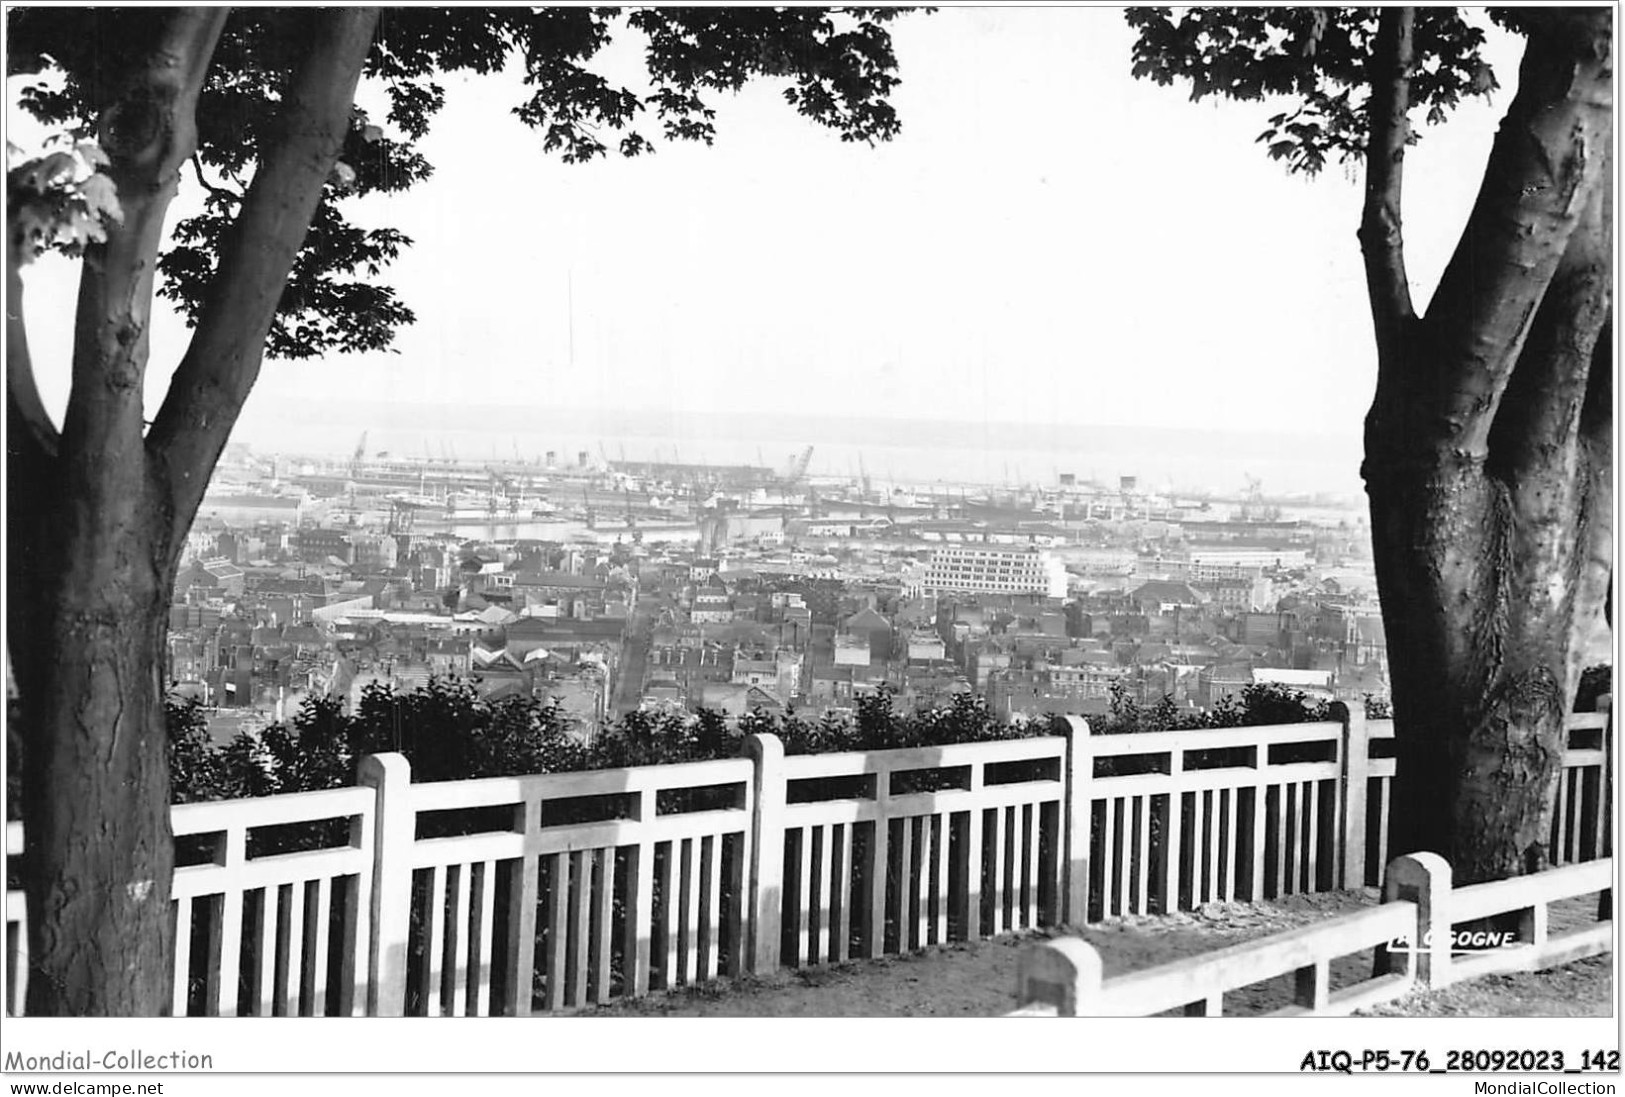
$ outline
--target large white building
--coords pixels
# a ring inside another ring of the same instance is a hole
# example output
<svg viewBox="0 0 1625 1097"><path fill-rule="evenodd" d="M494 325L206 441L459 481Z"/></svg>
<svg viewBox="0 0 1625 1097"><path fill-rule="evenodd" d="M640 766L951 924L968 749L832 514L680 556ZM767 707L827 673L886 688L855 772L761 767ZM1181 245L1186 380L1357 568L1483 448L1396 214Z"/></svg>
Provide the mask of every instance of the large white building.
<svg viewBox="0 0 1625 1097"><path fill-rule="evenodd" d="M1028 595L1064 599L1068 591L1064 562L1051 553L1031 547L973 544L939 548L934 552L918 585L924 594L961 593Z"/></svg>
<svg viewBox="0 0 1625 1097"><path fill-rule="evenodd" d="M1183 561L1187 567L1186 578L1192 581L1209 582L1221 579L1254 578L1263 570L1273 568L1293 569L1307 567L1311 563L1310 551L1300 546L1252 545L1240 543L1222 544L1190 544L1183 553L1170 558L1177 563Z"/></svg>
<svg viewBox="0 0 1625 1097"><path fill-rule="evenodd" d="M206 491L196 516L201 519L215 519L230 526L251 527L260 524L282 524L297 527L303 518L311 517L313 509L302 496L270 495Z"/></svg>

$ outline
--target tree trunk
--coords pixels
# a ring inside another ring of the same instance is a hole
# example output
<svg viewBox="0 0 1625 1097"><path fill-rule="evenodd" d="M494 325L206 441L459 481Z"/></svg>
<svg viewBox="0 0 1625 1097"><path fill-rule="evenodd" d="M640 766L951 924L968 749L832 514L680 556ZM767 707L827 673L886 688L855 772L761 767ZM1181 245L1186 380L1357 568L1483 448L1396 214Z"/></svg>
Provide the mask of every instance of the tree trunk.
<svg viewBox="0 0 1625 1097"><path fill-rule="evenodd" d="M25 884L30 942L29 1014L155 1016L169 1011L172 943L169 896L173 863L162 681L167 610L178 558L173 505L145 453L143 403L155 262L180 168L195 147L194 103L226 14L223 9L181 9L150 25L151 40L126 43L128 53L108 58L109 71L123 74L98 122L122 216L86 254L77 298L70 397L59 435L39 407L27 359L17 269L23 257L8 251L8 349L23 360L8 364L8 423L30 428L13 449L19 469L7 473L13 504L28 524L9 524L11 600L7 630L18 682L24 761Z"/></svg>
<svg viewBox="0 0 1625 1097"><path fill-rule="evenodd" d="M124 43L129 56L108 57L109 100L98 121L123 216L86 255L76 309L71 393L60 434L45 415L33 383L21 314L20 256L8 248L7 372L9 645L19 690L24 760L25 882L30 940L29 1014L141 1016L170 1012L173 947L169 900L173 861L164 699L167 613L182 548L211 472L254 380L277 302L343 143L359 74L378 18L378 9L312 9L310 44L283 96L279 139L262 152L194 335L150 431L143 420L143 394L155 266L180 168L195 150L195 107L228 9L190 7L153 18L150 41Z"/></svg>
<svg viewBox="0 0 1625 1097"><path fill-rule="evenodd" d="M1566 741L1564 722L1580 667L1569 639L1574 606L1540 609L1531 595L1575 566L1513 553L1518 536L1509 501L1512 490L1470 466L1438 469L1424 478L1368 473L1374 545L1387 637L1397 741L1391 856L1422 849L1445 855L1462 883L1502 878L1546 867L1552 808ZM1418 541L1413 531L1431 528L1441 533Z"/></svg>
<svg viewBox="0 0 1625 1097"><path fill-rule="evenodd" d="M142 543L151 543L137 516L127 539L98 546L69 538L58 541L45 566L33 567L26 593L13 589L13 611L43 625L27 642L44 656L18 660L21 718L25 726L26 847L31 976L26 1007L29 1015L155 1016L170 1012L171 928L168 888L173 866L162 674L168 595L174 572L155 569Z"/></svg>
<svg viewBox="0 0 1625 1097"><path fill-rule="evenodd" d="M24 878L30 940L29 1015L157 1015L168 1011L171 929L167 902L172 865L162 674L168 597L176 573L162 508L153 505L140 431L139 387L126 386L139 340L128 339L135 317L118 309L106 315L107 346L121 348L98 362L102 384L76 378L80 405L58 437L33 395L25 333L21 325L22 285L14 255L8 257L8 370L8 647L18 690L16 713L23 753ZM83 293L95 297L108 281L93 271Z"/></svg>
<svg viewBox="0 0 1625 1097"><path fill-rule="evenodd" d="M1397 254L1398 226L1391 202L1378 218L1368 187L1366 247L1380 355L1378 392L1367 420L1365 476L1371 506L1374 554L1390 657L1397 758L1390 855L1428 849L1447 857L1460 883L1536 872L1550 861L1548 842L1566 740L1563 722L1576 694L1583 646L1603 607L1612 561L1610 303L1612 298L1611 61L1608 11L1533 16L1519 90L1499 134L1466 232L1424 318L1408 314L1408 297L1384 286L1383 258ZM1402 156L1403 134L1388 147Z"/></svg>

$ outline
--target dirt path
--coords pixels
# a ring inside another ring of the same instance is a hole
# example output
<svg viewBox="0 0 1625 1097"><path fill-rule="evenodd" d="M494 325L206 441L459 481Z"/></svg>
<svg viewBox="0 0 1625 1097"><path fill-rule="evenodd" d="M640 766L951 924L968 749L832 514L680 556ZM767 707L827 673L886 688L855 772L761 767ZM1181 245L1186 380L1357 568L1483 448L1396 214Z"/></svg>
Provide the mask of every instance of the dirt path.
<svg viewBox="0 0 1625 1097"><path fill-rule="evenodd" d="M1614 996L1613 981L1614 957L1600 954L1546 972L1491 975L1436 992L1419 993L1363 1012L1362 1015L1397 1017L1605 1017L1613 1015Z"/></svg>
<svg viewBox="0 0 1625 1097"><path fill-rule="evenodd" d="M762 979L730 980L586 1011L589 1016L777 1017L993 1017L1013 1009L1018 959L1023 946L1051 935L1041 932L931 950L908 956L786 972ZM1200 911L1163 917L1124 918L1086 928L1081 935L1100 951L1107 976L1133 971L1320 921L1376 902L1376 892L1369 890L1296 896L1269 903L1209 904ZM1561 1016L1608 1015L1612 1008L1612 962L1601 956L1555 972L1488 978L1432 995L1418 995L1372 1012L1386 1015ZM1291 1003L1291 974L1226 994L1225 1015L1255 1015ZM1370 951L1341 959L1332 968L1333 988L1369 978L1373 958Z"/></svg>

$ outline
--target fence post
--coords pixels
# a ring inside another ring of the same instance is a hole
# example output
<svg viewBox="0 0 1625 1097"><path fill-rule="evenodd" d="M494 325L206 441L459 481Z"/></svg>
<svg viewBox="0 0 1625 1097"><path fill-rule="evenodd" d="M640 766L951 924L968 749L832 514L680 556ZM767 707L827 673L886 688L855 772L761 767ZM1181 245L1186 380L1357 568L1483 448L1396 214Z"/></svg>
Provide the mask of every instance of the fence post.
<svg viewBox="0 0 1625 1097"><path fill-rule="evenodd" d="M875 816L860 873L863 882L861 903L854 902L863 912L865 927L863 935L865 956L870 959L879 958L885 954L888 907L890 821L889 806L891 770L883 764L874 775L874 794ZM907 903L900 897L899 930L899 950L906 950L906 931L902 927ZM900 877L899 896L904 895ZM899 871L906 872L907 866L904 862Z"/></svg>
<svg viewBox="0 0 1625 1097"><path fill-rule="evenodd" d="M1345 889L1362 888L1365 882L1367 852L1366 845L1367 797L1369 779L1369 739L1363 703L1349 704L1339 702L1333 704L1333 716L1342 722L1340 792L1338 830L1340 852L1341 887Z"/></svg>
<svg viewBox="0 0 1625 1097"><path fill-rule="evenodd" d="M25 1013L29 958L27 935L26 897L22 887L10 890L9 881L4 900L4 913L6 937L6 960L9 978L5 1010L8 1016L21 1017ZM20 820L5 823L5 840L4 851L7 858L24 855L24 827Z"/></svg>
<svg viewBox="0 0 1625 1097"><path fill-rule="evenodd" d="M1099 997L1102 979L1102 963L1098 952L1083 939L1068 936L1032 945L1021 951L1018 964L1017 999L1018 1010L1035 1004L1054 1005L1058 1016L1075 1017Z"/></svg>
<svg viewBox="0 0 1625 1097"><path fill-rule="evenodd" d="M655 884L654 863L656 842L647 837L648 831L640 827L643 837L637 842L626 847L627 865L624 928L623 985L627 996L640 997L648 993L651 979L651 957ZM653 822L658 812L657 795L654 789L644 788L635 794L634 817L642 823ZM561 881L555 881L551 903L563 903L568 892ZM557 999L550 996L550 1000L562 1001L563 985L560 981ZM741 903L749 903L747 895Z"/></svg>
<svg viewBox="0 0 1625 1097"><path fill-rule="evenodd" d="M746 916L750 920L748 956L751 974L760 976L776 971L779 963L783 893L784 847L784 811L787 787L782 741L774 734L762 733L745 736L744 751L754 764L753 784L754 802L749 900Z"/></svg>
<svg viewBox="0 0 1625 1097"><path fill-rule="evenodd" d="M508 1016L529 1016L531 1012L537 945L536 923L539 885L539 864L535 853L528 852L513 866L508 899L507 950L503 1010ZM514 808L514 828L523 835L524 848L528 851L535 848L540 822L540 802L528 800Z"/></svg>
<svg viewBox="0 0 1625 1097"><path fill-rule="evenodd" d="M1390 862L1385 875L1383 890L1383 902L1400 900L1413 902L1417 905L1416 923L1411 932L1409 968L1418 985L1436 989L1450 982L1450 941L1452 924L1449 910L1452 885L1452 868L1439 854L1420 852L1399 857ZM1392 960L1385 951L1379 952L1380 973L1386 973Z"/></svg>
<svg viewBox="0 0 1625 1097"><path fill-rule="evenodd" d="M1602 745L1604 757L1599 783L1599 798L1597 832L1595 843L1596 855L1599 859L1612 855L1612 831L1613 773L1615 752L1613 740L1613 700L1611 694L1602 694L1596 700L1595 711L1609 714L1609 719L1603 730ZM1612 888L1602 890L1599 896L1597 916L1599 920L1612 920Z"/></svg>
<svg viewBox="0 0 1625 1097"><path fill-rule="evenodd" d="M966 822L960 856L965 866L965 886L959 910L964 940L972 943L982 938L981 915L983 854L984 808L976 807L966 812ZM1059 893L1056 898L1057 923L1064 924L1066 897L1066 866L1063 846L1067 812L1062 804L1058 824L1061 831L1056 837L1057 861L1059 872ZM971 767L970 791L974 795L985 789L986 763ZM1063 776L1063 796L1066 784ZM877 802L881 790L877 788Z"/></svg>
<svg viewBox="0 0 1625 1097"><path fill-rule="evenodd" d="M411 855L415 837L415 821L410 802L411 769L408 760L399 753L365 755L358 764L358 784L375 789L373 868L369 921L367 1016L396 1017L405 1014L412 875Z"/></svg>
<svg viewBox="0 0 1625 1097"><path fill-rule="evenodd" d="M1090 871L1090 830L1092 807L1090 791L1093 763L1088 722L1081 717L1068 715L1066 719L1068 729L1064 779L1064 810L1062 815L1063 839L1062 845L1064 902L1060 924L1084 925L1087 920Z"/></svg>

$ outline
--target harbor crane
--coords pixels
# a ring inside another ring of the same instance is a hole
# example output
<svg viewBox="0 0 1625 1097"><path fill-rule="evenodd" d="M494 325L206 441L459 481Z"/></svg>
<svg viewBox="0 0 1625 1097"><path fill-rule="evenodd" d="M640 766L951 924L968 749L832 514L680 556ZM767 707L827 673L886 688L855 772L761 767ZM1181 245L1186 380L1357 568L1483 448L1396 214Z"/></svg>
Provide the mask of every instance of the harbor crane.
<svg viewBox="0 0 1625 1097"><path fill-rule="evenodd" d="M810 444L807 448L801 451L801 457L796 457L795 453L790 454L790 464L785 469L785 484L799 484L808 474L808 467L812 462L812 448Z"/></svg>
<svg viewBox="0 0 1625 1097"><path fill-rule="evenodd" d="M1238 516L1244 521L1271 521L1279 519L1281 512L1279 506L1267 505L1263 496L1261 478L1249 473L1244 473L1247 486L1245 501L1240 509Z"/></svg>

